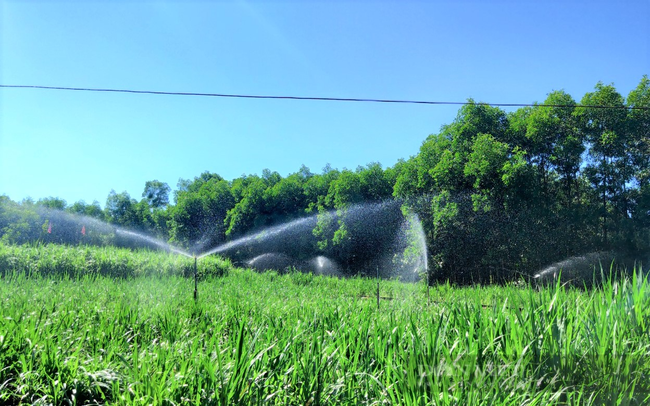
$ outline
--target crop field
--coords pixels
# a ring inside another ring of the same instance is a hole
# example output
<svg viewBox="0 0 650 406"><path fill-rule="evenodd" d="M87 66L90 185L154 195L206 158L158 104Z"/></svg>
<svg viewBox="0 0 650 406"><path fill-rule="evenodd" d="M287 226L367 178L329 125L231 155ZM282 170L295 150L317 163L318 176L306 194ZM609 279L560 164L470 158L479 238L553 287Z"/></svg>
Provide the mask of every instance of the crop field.
<svg viewBox="0 0 650 406"><path fill-rule="evenodd" d="M650 404L650 284L636 272L629 280L607 283L598 290L585 291L556 285L540 289L525 285L456 287L447 284L432 286L429 298L424 283L410 284L384 280L380 282L380 306L376 298L377 281L365 278L340 279L293 272L282 274L233 268L227 261L209 257L199 259L198 301L193 298L192 260L164 253L72 246L0 246L0 404L148 404L371 405L556 405L639 405Z"/></svg>

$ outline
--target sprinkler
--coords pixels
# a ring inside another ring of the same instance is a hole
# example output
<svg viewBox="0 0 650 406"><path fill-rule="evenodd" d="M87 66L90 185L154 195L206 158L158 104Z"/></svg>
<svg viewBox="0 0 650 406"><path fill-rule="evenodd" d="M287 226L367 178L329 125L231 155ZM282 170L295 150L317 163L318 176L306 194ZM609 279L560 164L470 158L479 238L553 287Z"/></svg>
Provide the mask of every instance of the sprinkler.
<svg viewBox="0 0 650 406"><path fill-rule="evenodd" d="M380 304L380 292L379 275L379 266L376 267L377 271L377 307L379 310Z"/></svg>
<svg viewBox="0 0 650 406"><path fill-rule="evenodd" d="M430 276L428 266L427 267L426 271L427 279L426 277L427 289L427 304L430 305Z"/></svg>
<svg viewBox="0 0 650 406"><path fill-rule="evenodd" d="M198 299L197 271L197 258L198 257L194 256L194 300L197 301Z"/></svg>

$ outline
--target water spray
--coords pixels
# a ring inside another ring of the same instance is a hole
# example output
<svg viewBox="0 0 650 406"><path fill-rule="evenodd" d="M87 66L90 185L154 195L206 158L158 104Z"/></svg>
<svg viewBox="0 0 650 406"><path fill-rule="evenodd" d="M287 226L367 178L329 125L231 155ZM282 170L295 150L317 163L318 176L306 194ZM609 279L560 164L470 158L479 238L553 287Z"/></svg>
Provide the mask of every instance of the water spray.
<svg viewBox="0 0 650 406"><path fill-rule="evenodd" d="M195 254L194 259L194 297L195 303L198 299L198 292L197 273L198 275L197 268L197 258Z"/></svg>

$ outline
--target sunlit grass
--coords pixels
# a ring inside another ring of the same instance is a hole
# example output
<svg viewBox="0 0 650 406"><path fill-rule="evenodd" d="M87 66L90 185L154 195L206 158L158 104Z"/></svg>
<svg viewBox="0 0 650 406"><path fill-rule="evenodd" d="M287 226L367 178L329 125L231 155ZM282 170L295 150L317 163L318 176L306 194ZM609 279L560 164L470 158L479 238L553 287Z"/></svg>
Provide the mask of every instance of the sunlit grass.
<svg viewBox="0 0 650 406"><path fill-rule="evenodd" d="M233 269L222 277L206 276L199 284L199 301L193 302L193 281L173 271L170 276L116 278L108 272L71 273L75 278L9 270L0 281L0 403L15 404L49 403L172 404L455 404L459 405L650 404L650 287L646 279L637 277L621 282L608 282L602 289L587 292L558 285L542 289L515 286L459 288L447 285L432 286L429 305L424 285L382 281L380 310L376 309L376 280L356 278L346 280L298 273L282 274ZM143 275L168 275L147 270Z"/></svg>
<svg viewBox="0 0 650 406"><path fill-rule="evenodd" d="M86 276L101 276L125 278L143 276L157 276L190 275L194 273L194 259L172 253L152 251L143 249L134 251L124 248L78 245L74 246L53 244L7 245L0 243L0 277L9 274L21 274L29 276L63 276L76 278ZM228 260L212 256L204 258L199 262L199 273L204 274L224 275L232 266Z"/></svg>

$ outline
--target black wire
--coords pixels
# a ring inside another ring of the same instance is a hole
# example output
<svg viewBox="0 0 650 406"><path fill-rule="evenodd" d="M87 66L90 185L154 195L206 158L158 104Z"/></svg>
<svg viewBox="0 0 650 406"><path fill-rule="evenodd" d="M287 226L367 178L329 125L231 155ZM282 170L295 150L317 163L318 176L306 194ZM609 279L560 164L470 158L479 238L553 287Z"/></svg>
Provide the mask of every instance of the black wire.
<svg viewBox="0 0 650 406"><path fill-rule="evenodd" d="M116 89L94 88L63 87L30 85L4 85L0 84L0 88L21 88L76 91L122 93L142 94L209 97L234 98L259 99L299 100L316 101L359 102L390 103L413 104L438 105L483 105L499 107L542 107L575 108L612 109L650 110L650 107L636 106L631 107L625 106L585 105L577 104L573 105L551 104L509 103L463 102L445 101L426 101L379 99L353 98L317 97L289 96L255 95L231 94L209 93L156 91L142 90Z"/></svg>

